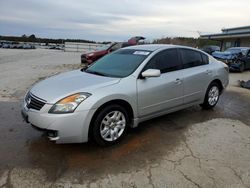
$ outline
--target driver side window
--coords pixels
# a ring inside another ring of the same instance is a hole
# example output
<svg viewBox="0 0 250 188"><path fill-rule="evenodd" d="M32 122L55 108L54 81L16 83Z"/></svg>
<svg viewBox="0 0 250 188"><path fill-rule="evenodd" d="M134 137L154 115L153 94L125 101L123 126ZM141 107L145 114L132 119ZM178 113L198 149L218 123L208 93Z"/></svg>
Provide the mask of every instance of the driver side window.
<svg viewBox="0 0 250 188"><path fill-rule="evenodd" d="M164 73L168 72L182 69L182 64L179 57L177 49L169 49L160 52L153 57L144 68L144 70L151 69L158 69L162 72L160 73Z"/></svg>

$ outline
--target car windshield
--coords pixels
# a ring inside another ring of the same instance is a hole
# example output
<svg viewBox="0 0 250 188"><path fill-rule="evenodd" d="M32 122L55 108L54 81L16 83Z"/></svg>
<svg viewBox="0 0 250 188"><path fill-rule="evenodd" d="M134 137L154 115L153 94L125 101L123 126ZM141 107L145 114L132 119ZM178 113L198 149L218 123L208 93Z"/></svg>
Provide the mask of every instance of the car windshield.
<svg viewBox="0 0 250 188"><path fill-rule="evenodd" d="M126 77L134 72L137 68L148 56L151 52L150 51L138 50L126 49L122 49L110 54L105 56L97 61L88 68L85 71L89 73L106 76L111 77L117 77L121 78Z"/></svg>

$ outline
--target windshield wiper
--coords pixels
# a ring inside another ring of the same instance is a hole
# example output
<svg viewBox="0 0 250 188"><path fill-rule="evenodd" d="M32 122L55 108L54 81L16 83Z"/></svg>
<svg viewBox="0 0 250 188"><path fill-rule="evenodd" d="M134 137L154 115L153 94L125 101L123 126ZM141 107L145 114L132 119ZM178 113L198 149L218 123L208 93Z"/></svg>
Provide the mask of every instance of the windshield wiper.
<svg viewBox="0 0 250 188"><path fill-rule="evenodd" d="M92 74L103 76L107 76L108 75L95 71L86 70L85 72Z"/></svg>

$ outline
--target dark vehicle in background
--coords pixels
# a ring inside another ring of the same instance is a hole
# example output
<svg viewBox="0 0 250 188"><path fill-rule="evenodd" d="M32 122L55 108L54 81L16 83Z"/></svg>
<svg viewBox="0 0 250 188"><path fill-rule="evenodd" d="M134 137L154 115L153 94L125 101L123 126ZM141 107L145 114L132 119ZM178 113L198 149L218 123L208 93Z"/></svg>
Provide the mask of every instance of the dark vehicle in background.
<svg viewBox="0 0 250 188"><path fill-rule="evenodd" d="M19 43L17 42L13 42L11 46L12 49L16 49L18 47Z"/></svg>
<svg viewBox="0 0 250 188"><path fill-rule="evenodd" d="M17 49L23 49L23 44L19 44L17 47Z"/></svg>
<svg viewBox="0 0 250 188"><path fill-rule="evenodd" d="M250 47L248 48L244 48L238 57L234 60L230 62L229 63L228 65L230 70L233 71L238 71L242 72L247 69L250 69Z"/></svg>
<svg viewBox="0 0 250 188"><path fill-rule="evenodd" d="M1 42L1 47L3 48L18 49L33 49L37 48L32 44L26 43L13 42L8 41L4 42Z"/></svg>
<svg viewBox="0 0 250 188"><path fill-rule="evenodd" d="M65 46L63 45L55 44L57 45L50 45L48 49L62 50L63 50Z"/></svg>
<svg viewBox="0 0 250 188"><path fill-rule="evenodd" d="M217 51L212 53L212 56L217 59L227 64L234 62L240 57L245 54L247 49L249 48L246 47L231 47L233 48L228 48L226 51L222 52L217 52Z"/></svg>
<svg viewBox="0 0 250 188"><path fill-rule="evenodd" d="M35 49L35 46L31 44L23 44L23 49Z"/></svg>
<svg viewBox="0 0 250 188"><path fill-rule="evenodd" d="M13 49L17 48L17 47L19 43L18 42L4 41L6 42L2 42L2 48L13 48Z"/></svg>
<svg viewBox="0 0 250 188"><path fill-rule="evenodd" d="M129 39L128 42L116 42L105 45L102 46L95 51L93 52L86 53L81 55L81 63L84 64L90 64L94 62L100 58L112 52L124 47L131 46L139 44L140 41L145 39L145 38L140 36L136 36Z"/></svg>
<svg viewBox="0 0 250 188"><path fill-rule="evenodd" d="M2 46L2 48L11 48L11 43L5 42L4 42Z"/></svg>
<svg viewBox="0 0 250 188"><path fill-rule="evenodd" d="M204 46L201 50L211 55L213 52L220 51L220 47L219 46L211 45L206 45L208 46Z"/></svg>

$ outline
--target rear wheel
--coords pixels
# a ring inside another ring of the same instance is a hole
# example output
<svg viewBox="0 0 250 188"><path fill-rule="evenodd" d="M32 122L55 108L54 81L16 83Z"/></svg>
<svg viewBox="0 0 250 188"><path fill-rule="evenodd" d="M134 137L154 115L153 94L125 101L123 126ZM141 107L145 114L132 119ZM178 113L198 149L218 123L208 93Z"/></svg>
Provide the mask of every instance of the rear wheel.
<svg viewBox="0 0 250 188"><path fill-rule="evenodd" d="M118 142L123 138L126 133L129 122L129 118L128 114L124 108L122 106L114 104L106 107L99 112L96 117L93 123L93 137L96 143L102 146L105 146L112 145Z"/></svg>
<svg viewBox="0 0 250 188"><path fill-rule="evenodd" d="M212 109L217 103L219 99L220 93L220 87L218 83L214 82L212 82L209 86L206 92L205 98L203 104L201 104L201 107L205 109Z"/></svg>

